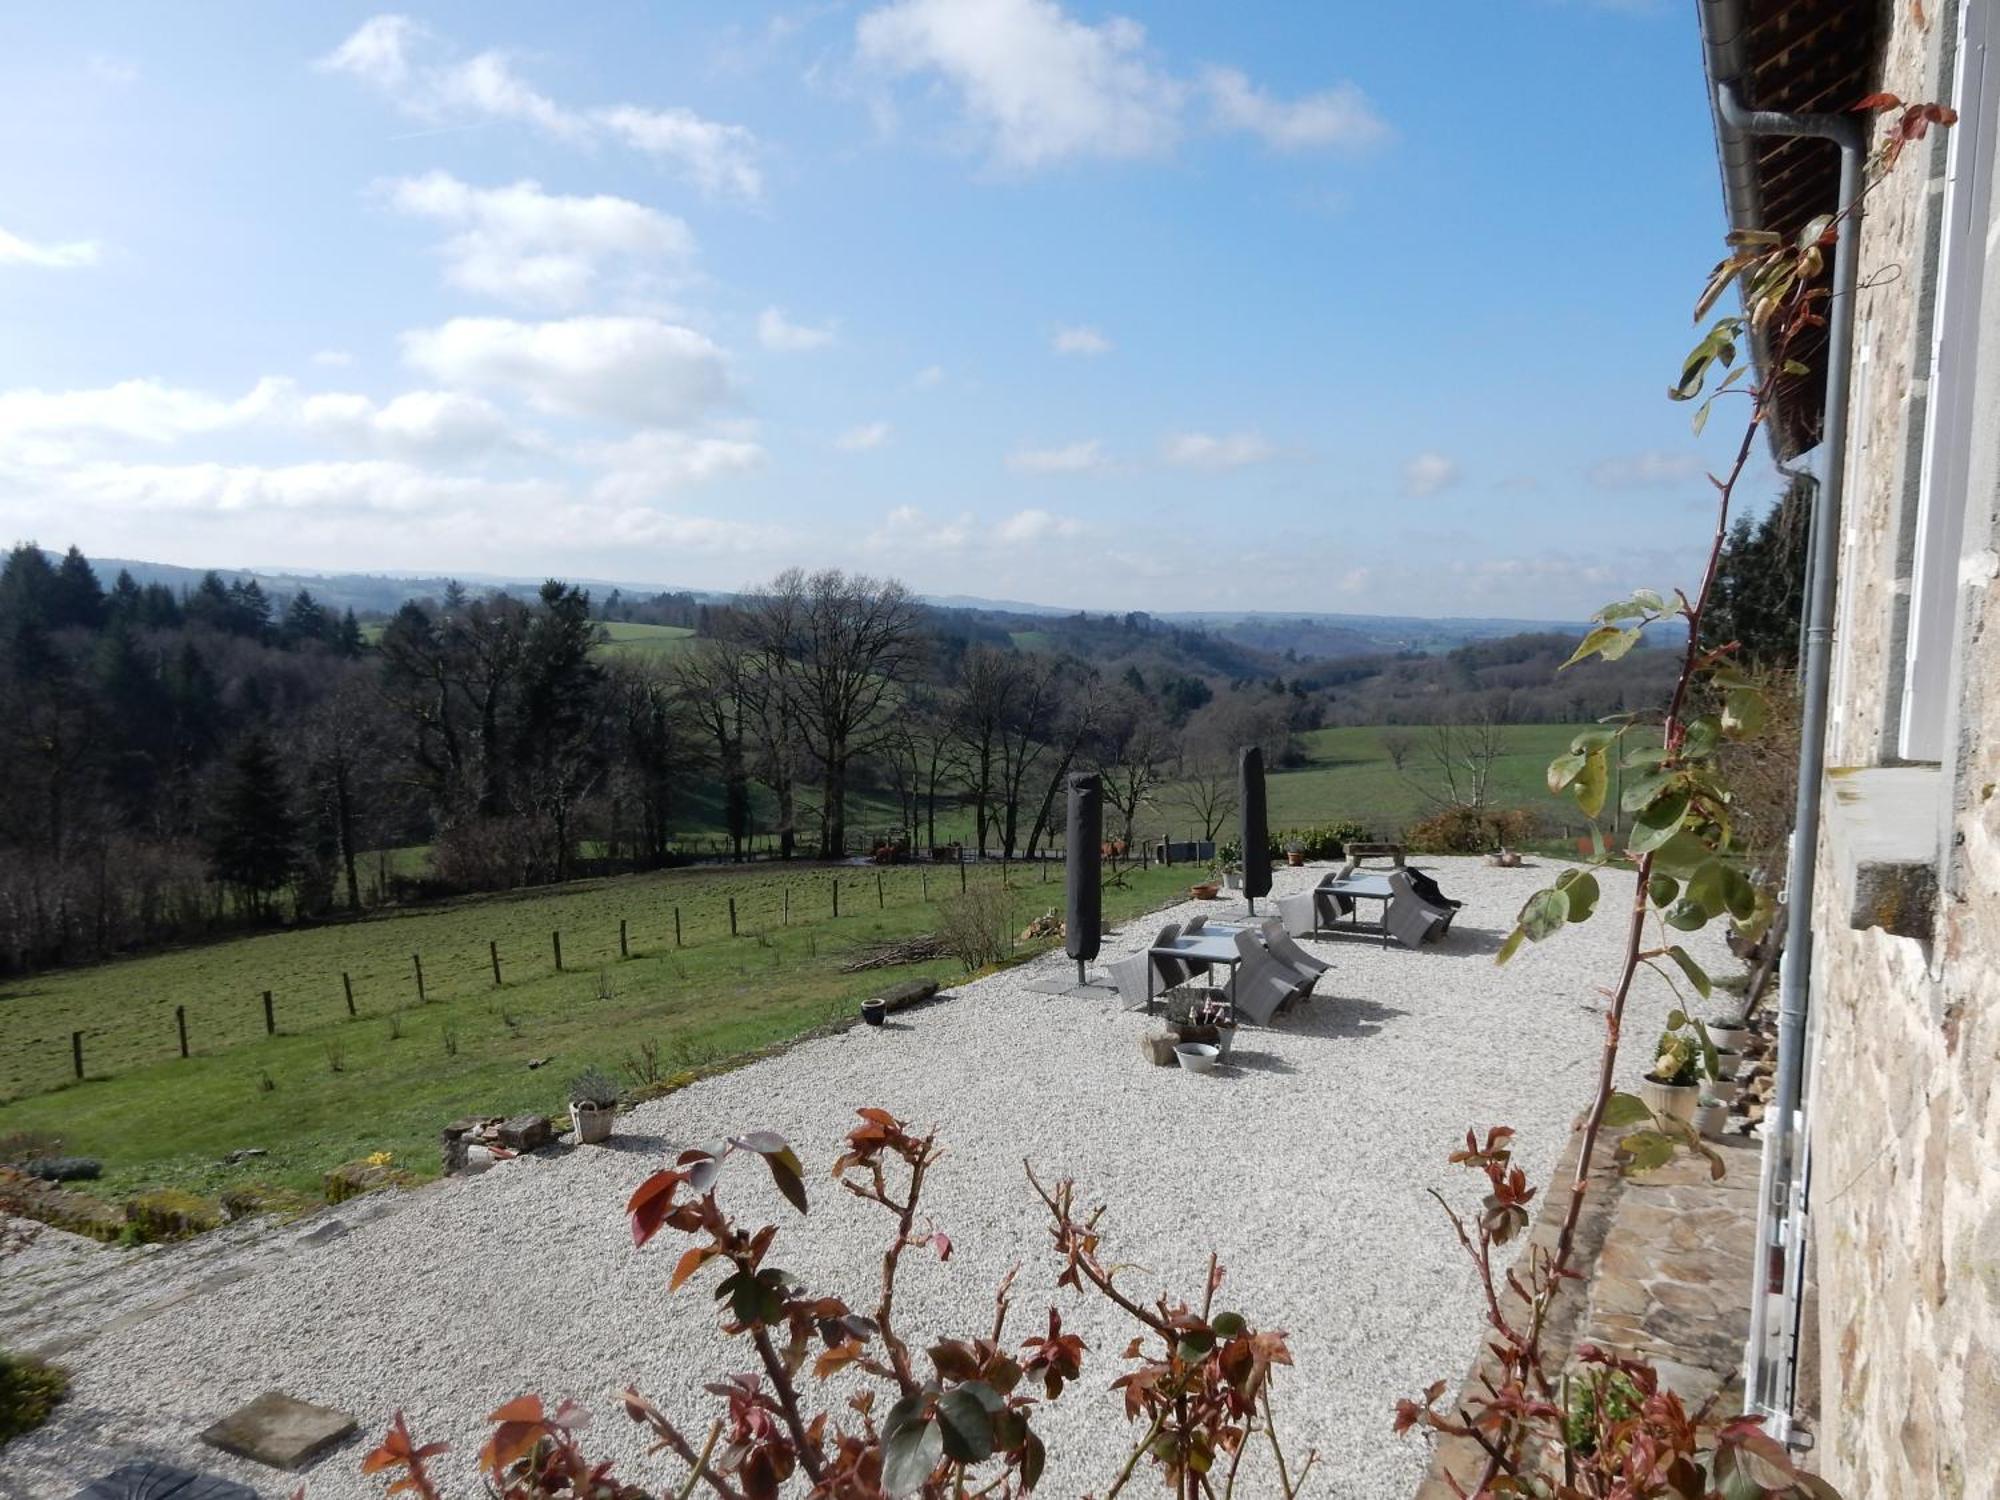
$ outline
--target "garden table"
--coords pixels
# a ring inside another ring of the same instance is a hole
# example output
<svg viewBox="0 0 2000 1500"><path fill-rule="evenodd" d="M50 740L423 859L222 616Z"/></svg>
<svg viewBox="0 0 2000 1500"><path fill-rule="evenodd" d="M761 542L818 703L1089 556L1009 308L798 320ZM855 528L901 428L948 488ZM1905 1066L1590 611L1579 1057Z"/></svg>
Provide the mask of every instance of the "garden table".
<svg viewBox="0 0 2000 1500"><path fill-rule="evenodd" d="M1317 894L1322 897L1342 896L1354 903L1364 900L1381 902L1381 917L1367 928L1361 926L1357 905L1350 926L1355 929L1381 932L1385 945L1389 936L1386 922L1387 906L1395 894L1387 875L1356 874L1343 879L1330 877L1317 887ZM1321 930L1318 923L1322 904L1316 901L1314 935L1318 936Z"/></svg>
<svg viewBox="0 0 2000 1500"><path fill-rule="evenodd" d="M1235 943L1233 930L1228 936L1218 932L1211 937L1206 929L1192 937L1182 936L1167 944L1153 946L1149 950L1149 958L1169 958L1183 961L1194 960L1209 964L1226 964L1230 972L1227 994L1233 1022L1234 1010L1236 969L1242 960ZM1150 961L1147 968L1147 1008L1149 1012L1154 996L1153 987L1155 967Z"/></svg>

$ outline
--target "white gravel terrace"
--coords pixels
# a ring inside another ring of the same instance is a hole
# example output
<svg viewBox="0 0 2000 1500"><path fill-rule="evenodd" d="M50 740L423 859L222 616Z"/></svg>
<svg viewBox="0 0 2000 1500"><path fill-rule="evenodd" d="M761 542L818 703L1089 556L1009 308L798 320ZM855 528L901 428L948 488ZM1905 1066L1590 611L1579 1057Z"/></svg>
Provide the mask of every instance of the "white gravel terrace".
<svg viewBox="0 0 2000 1500"><path fill-rule="evenodd" d="M420 1438L453 1442L442 1469L466 1498L487 1412L523 1391L578 1398L597 1415L585 1446L656 1489L682 1478L678 1464L642 1458L645 1435L622 1416L617 1393L635 1383L699 1438L716 1406L700 1384L755 1363L750 1349L717 1333L712 1267L676 1295L665 1289L680 1237L634 1250L621 1211L629 1190L685 1146L751 1128L780 1131L806 1161L813 1212L802 1221L778 1198L755 1159L732 1160L719 1190L740 1217L782 1226L769 1262L871 1311L888 1218L836 1189L824 1175L858 1106L876 1105L938 1130L951 1148L924 1195L929 1217L956 1242L949 1263L911 1253L899 1289L898 1326L913 1345L986 1331L994 1285L1019 1261L1011 1338L1038 1333L1051 1300L1089 1345L1083 1382L1034 1418L1051 1454L1043 1495L1102 1494L1134 1437L1109 1386L1133 1330L1102 1300L1057 1290L1044 1213L1023 1178L1022 1159L1108 1204L1106 1253L1131 1293L1166 1287L1195 1300L1211 1247L1228 1270L1218 1304L1289 1332L1296 1368L1280 1372L1274 1395L1293 1463L1318 1448L1317 1497L1405 1497L1422 1475L1425 1449L1390 1432L1394 1401L1439 1378L1457 1383L1479 1342L1479 1293L1428 1187L1473 1200L1475 1181L1444 1158L1468 1125L1512 1124L1531 1180L1546 1182L1589 1090L1602 1029L1598 987L1614 977L1630 878L1608 873L1598 916L1496 968L1491 957L1525 897L1555 872L1442 858L1419 860L1464 907L1443 944L1417 952L1352 936L1307 945L1334 965L1304 1013L1240 1033L1233 1067L1206 1078L1145 1063L1137 1042L1152 1022L1105 999L1040 993L1072 969L1060 952L956 990L948 999L797 1048L631 1111L612 1147L558 1151L415 1192L401 1208L72 1351L73 1393L49 1426L0 1450L0 1496L59 1500L131 1455L168 1457L285 1497L297 1481L200 1447L195 1434L238 1404L272 1387L356 1414L363 1432L306 1472L311 1500L380 1495L357 1464L399 1406ZM1664 984L1642 979L1627 1026L1626 1085L1635 1080L1672 999ZM1105 959L1137 949L1163 920L1241 911L1241 897L1135 920L1105 941ZM1239 1494L1272 1493L1262 1453L1246 1461ZM1720 936L1697 933L1687 944L1703 963L1722 969ZM1278 895L1326 870L1277 870Z"/></svg>

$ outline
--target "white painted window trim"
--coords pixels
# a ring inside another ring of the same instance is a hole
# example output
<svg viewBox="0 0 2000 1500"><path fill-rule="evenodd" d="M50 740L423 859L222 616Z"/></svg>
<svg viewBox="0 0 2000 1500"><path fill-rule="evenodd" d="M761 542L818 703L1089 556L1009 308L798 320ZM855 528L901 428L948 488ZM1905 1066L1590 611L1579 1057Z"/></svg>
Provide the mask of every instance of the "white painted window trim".
<svg viewBox="0 0 2000 1500"><path fill-rule="evenodd" d="M1943 760L1960 592L1960 565L1967 500L1967 471L1975 421L1976 354L1984 283L1985 242L1992 213L1993 156L2000 89L1992 52L1995 0L1964 0L1959 13L1960 28L1953 94L1960 122L1948 132L1945 192L1925 426L1897 751L1904 760L1934 762Z"/></svg>

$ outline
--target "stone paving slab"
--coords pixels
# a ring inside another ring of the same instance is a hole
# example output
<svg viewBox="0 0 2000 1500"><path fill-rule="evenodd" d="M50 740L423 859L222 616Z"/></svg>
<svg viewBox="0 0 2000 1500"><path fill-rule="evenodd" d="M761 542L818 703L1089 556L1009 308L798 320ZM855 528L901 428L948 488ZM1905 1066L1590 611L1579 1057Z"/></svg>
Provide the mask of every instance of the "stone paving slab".
<svg viewBox="0 0 2000 1500"><path fill-rule="evenodd" d="M269 1390L242 1406L200 1434L204 1443L275 1468L296 1471L355 1432L358 1424L350 1414L297 1399L277 1390Z"/></svg>

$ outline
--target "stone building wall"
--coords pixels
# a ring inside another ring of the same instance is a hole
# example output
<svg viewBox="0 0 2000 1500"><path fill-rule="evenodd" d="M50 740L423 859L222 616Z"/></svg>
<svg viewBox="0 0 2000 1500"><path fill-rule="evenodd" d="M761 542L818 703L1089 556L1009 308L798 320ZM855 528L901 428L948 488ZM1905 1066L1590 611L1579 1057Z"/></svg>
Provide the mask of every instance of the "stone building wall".
<svg viewBox="0 0 2000 1500"><path fill-rule="evenodd" d="M1929 940L1852 928L1833 871L1843 852L1822 839L1815 957L1811 1123L1814 1157L1811 1207L1820 1340L1820 1469L1850 1497L1977 1500L2000 1496L2000 790L2000 602L1994 592L1997 415L1975 436L1958 665L1956 748L1938 771L1940 896ZM1869 350L1865 374L1857 370L1856 449L1843 536L1832 765L1878 765L1894 753L1917 467L1921 450L1943 143L1934 143L1873 197L1862 243L1857 339ZM1881 87L1911 100L1947 96L1955 6L1935 6L1924 29L1915 8L1897 3ZM2000 238L1988 234L1979 410L2000 414Z"/></svg>

